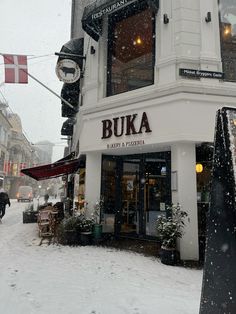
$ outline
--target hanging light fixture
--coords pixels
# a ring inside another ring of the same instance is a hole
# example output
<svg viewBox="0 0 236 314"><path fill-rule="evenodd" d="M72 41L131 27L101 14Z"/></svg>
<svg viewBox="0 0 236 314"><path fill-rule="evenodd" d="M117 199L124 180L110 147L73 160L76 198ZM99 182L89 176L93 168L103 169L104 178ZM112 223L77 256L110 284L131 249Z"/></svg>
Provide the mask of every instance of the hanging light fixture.
<svg viewBox="0 0 236 314"><path fill-rule="evenodd" d="M133 44L136 45L142 45L143 43L143 42L140 36L136 36L138 37L134 40Z"/></svg>

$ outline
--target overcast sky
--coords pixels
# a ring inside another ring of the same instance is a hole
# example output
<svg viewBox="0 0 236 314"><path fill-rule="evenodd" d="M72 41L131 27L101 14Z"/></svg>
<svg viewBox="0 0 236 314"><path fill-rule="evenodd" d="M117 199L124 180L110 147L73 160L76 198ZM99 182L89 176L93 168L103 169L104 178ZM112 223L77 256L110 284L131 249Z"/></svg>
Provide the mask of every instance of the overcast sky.
<svg viewBox="0 0 236 314"><path fill-rule="evenodd" d="M19 54L24 54L28 55L28 71L59 95L63 84L58 79L55 73L55 69L57 58L54 53L60 51L63 44L70 40L71 0L0 0L0 53ZM4 80L4 68L2 55L0 57L0 100L3 100L3 94L13 112L17 113L21 118L23 129L28 139L33 143L44 140L48 140L58 145L54 147L53 161L62 157L64 148L66 141L61 140L62 137L60 133L63 122L66 118L61 118L61 101L38 83L29 77L29 84L1 84Z"/></svg>

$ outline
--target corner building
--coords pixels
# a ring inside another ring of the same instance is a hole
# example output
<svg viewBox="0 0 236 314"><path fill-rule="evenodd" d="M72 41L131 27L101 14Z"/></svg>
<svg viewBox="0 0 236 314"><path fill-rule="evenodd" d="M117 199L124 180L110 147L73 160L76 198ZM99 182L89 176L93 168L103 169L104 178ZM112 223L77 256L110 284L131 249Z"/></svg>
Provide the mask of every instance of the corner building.
<svg viewBox="0 0 236 314"><path fill-rule="evenodd" d="M236 6L235 0L177 0L97 1L85 6L81 19L84 41L84 54L87 58L83 63L83 75L80 88L81 96L79 109L74 127L71 148L79 155L86 155L86 168L80 170L81 178L81 190L91 212L96 201L103 197L104 205L101 216L105 229L121 236L153 239L157 236L155 226L156 216L166 214L167 208L171 203L179 203L188 214L184 237L179 242L180 257L184 260L198 260L203 257L206 213L209 206L210 175L212 158L216 111L223 106L235 107L236 85ZM72 27L79 27L80 23L72 23ZM196 173L196 163L200 169Z"/></svg>

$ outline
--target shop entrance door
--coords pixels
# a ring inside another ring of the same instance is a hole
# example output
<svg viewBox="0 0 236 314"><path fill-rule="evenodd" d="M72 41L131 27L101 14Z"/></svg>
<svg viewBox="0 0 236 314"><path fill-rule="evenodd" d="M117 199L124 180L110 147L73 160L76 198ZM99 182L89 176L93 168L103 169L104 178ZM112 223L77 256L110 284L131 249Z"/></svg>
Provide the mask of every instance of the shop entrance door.
<svg viewBox="0 0 236 314"><path fill-rule="evenodd" d="M156 220L158 215L166 215L166 208L171 202L170 175L170 152L161 152L159 153L141 154L125 156L104 156L103 161L102 194L104 201L104 207L102 213L102 218L106 225L112 221L115 234L127 236L152 237L156 237Z"/></svg>
<svg viewBox="0 0 236 314"><path fill-rule="evenodd" d="M155 237L157 236L156 229L156 218L161 215L166 215L166 210L167 204L170 204L170 168L165 155L163 156L155 154L147 155L127 156L121 162L121 207L120 230L121 234Z"/></svg>
<svg viewBox="0 0 236 314"><path fill-rule="evenodd" d="M123 161L123 168L121 180L121 199L122 197L121 206L121 228L120 232L122 233L131 234L135 235L139 233L139 207L140 203L139 198L139 182L140 170L139 161Z"/></svg>

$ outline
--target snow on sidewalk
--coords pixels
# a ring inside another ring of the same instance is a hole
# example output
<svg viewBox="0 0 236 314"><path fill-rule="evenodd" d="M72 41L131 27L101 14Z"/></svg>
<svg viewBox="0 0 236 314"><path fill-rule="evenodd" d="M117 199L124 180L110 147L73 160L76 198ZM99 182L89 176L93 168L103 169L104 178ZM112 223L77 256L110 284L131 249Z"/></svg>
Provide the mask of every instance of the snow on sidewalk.
<svg viewBox="0 0 236 314"><path fill-rule="evenodd" d="M1 268L0 281L0 313L11 314L91 314L197 314L199 310L202 274L201 270L167 266L161 264L157 258L147 257L138 254L93 246L89 247L71 247L55 245L39 245L36 224L22 224L22 211L25 205L13 202L11 208L7 209L7 213L0 228L0 247L1 253L0 264Z"/></svg>

